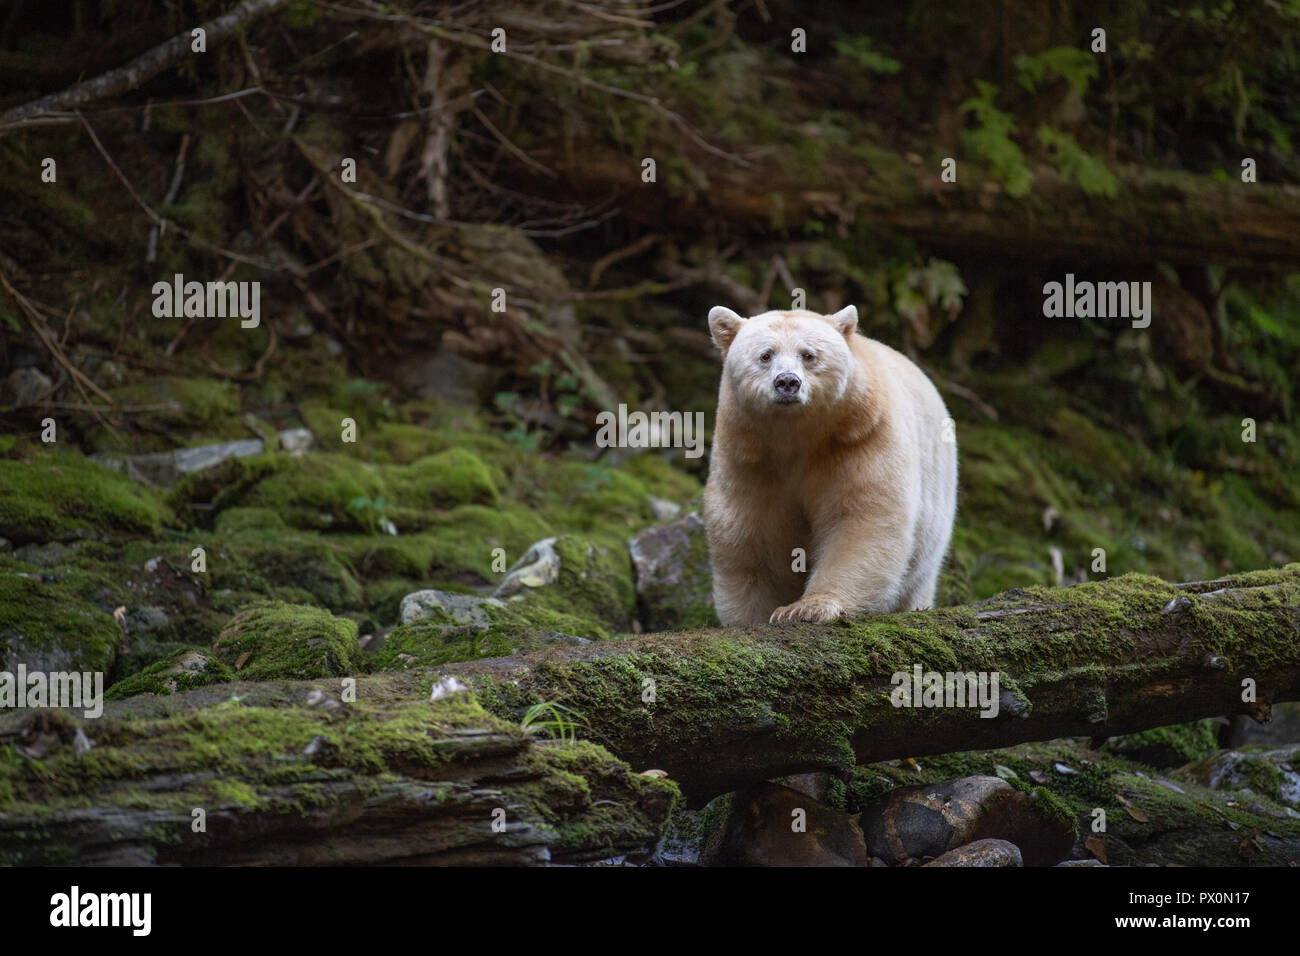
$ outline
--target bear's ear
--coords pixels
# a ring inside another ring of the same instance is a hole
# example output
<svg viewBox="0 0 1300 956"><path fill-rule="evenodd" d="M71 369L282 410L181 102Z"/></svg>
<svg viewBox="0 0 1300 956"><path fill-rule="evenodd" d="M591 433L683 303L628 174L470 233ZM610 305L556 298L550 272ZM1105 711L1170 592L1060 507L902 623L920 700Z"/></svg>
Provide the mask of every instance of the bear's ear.
<svg viewBox="0 0 1300 956"><path fill-rule="evenodd" d="M745 319L733 311L723 306L715 306L709 311L708 322L714 344L725 354L735 337Z"/></svg>
<svg viewBox="0 0 1300 956"><path fill-rule="evenodd" d="M858 314L855 305L850 305L828 317L832 323L840 333L846 337L850 337L856 332L858 323Z"/></svg>

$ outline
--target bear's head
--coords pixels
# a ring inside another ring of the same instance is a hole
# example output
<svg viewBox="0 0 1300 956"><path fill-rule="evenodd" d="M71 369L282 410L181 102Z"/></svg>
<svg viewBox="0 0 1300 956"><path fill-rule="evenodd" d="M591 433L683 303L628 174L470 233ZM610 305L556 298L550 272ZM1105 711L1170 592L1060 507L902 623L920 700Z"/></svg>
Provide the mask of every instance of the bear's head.
<svg viewBox="0 0 1300 956"><path fill-rule="evenodd" d="M858 318L855 306L851 305L830 316L806 311L769 311L747 319L720 305L711 309L708 319L712 339L723 354L723 385L729 385L742 405L755 409L782 408L791 410L825 408L838 403L844 396L856 367L848 341L856 333Z"/></svg>

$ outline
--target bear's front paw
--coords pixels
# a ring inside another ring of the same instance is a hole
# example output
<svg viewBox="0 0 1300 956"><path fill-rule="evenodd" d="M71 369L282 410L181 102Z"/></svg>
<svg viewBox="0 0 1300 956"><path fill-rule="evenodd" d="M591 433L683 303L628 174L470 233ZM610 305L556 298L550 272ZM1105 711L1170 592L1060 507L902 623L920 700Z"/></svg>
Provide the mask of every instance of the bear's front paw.
<svg viewBox="0 0 1300 956"><path fill-rule="evenodd" d="M779 607L771 614L770 623L778 624L801 622L829 622L839 617L843 610L841 605L830 597L814 596L807 596L789 605Z"/></svg>

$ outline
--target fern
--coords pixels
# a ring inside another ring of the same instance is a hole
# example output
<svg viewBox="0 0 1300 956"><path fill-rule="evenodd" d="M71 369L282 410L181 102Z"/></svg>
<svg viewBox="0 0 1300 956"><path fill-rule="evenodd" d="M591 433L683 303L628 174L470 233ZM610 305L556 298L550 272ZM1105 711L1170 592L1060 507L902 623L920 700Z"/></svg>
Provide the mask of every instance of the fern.
<svg viewBox="0 0 1300 956"><path fill-rule="evenodd" d="M1072 136L1045 124L1039 126L1037 133L1039 141L1049 150L1055 163L1065 176L1074 179L1088 195L1103 195L1113 199L1118 194L1118 181L1101 160L1081 148Z"/></svg>
<svg viewBox="0 0 1300 956"><path fill-rule="evenodd" d="M1091 80L1097 77L1099 71L1094 55L1068 45L1050 49L1032 57L1021 53L1013 59L1018 72L1018 82L1032 94L1045 78L1056 76L1063 78L1080 95L1084 94Z"/></svg>
<svg viewBox="0 0 1300 956"><path fill-rule="evenodd" d="M988 163L994 174L1003 184L1009 194L1016 197L1027 195L1030 190L1031 176L1022 151L1010 137L1015 131L1015 122L1011 116L997 109L993 102L997 92L995 85L982 81L976 81L979 96L964 101L959 108L962 112L972 113L979 124L979 128L963 131L963 143L968 150Z"/></svg>

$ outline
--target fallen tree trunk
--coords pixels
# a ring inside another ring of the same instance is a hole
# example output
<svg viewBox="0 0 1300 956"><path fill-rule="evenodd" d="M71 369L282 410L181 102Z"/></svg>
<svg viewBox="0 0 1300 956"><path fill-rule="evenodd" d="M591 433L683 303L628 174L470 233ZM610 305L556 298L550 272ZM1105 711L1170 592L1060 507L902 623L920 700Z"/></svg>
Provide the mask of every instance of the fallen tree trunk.
<svg viewBox="0 0 1300 956"><path fill-rule="evenodd" d="M644 637L522 657L474 661L447 668L475 686L488 709L508 714L539 700L558 700L586 717L589 737L635 766L666 769L693 805L761 780L812 770L845 770L858 763L979 749L1071 736L1104 737L1225 714L1247 714L1266 720L1270 702L1300 699L1300 563L1280 569L1180 587L1138 574L1068 588L1015 590L983 604L883 616L830 625L707 631ZM982 717L977 706L895 707L893 675L913 676L916 667L923 671L998 674L997 716ZM1255 702L1245 701L1245 680L1253 681Z"/></svg>
<svg viewBox="0 0 1300 956"><path fill-rule="evenodd" d="M104 719L80 721L48 711L5 715L0 722L0 863L103 862L265 863L519 863L587 859L653 850L664 832L676 790L672 784L634 771L662 768L694 804L762 780L811 770L846 770L858 762L987 748L1067 736L1108 736L1223 714L1247 713L1265 719L1270 702L1300 699L1300 566L1179 586L1137 574L1068 588L1015 590L982 604L787 628L720 629L644 636L426 670L375 674L357 680L355 704L322 693L322 681L219 684L167 698L145 696L109 704ZM982 718L979 706L894 707L894 674L910 675L921 671L997 674L996 715ZM582 715L584 743L540 742L519 727L519 714L538 701L559 701ZM431 685L454 674L473 686L477 697L427 701ZM192 832L195 809L206 811L206 833ZM1256 700L1242 699L1245 679L1254 682ZM499 809L505 830L492 829ZM86 751L78 729L95 745Z"/></svg>
<svg viewBox="0 0 1300 956"><path fill-rule="evenodd" d="M796 181L775 161L748 168L726 165L707 156L693 157L703 168L708 187L670 203L640 182L640 167L621 153L590 148L569 154L539 153L541 160L561 172L559 180L531 177L530 188L555 198L598 200L615 193L625 218L660 231L674 224L689 229L703 220L727 222L731 227L766 234L775 228L799 231L808 220L851 223L859 219L896 228L938 250L997 251L1002 256L1024 256L1035 262L1168 262L1176 264L1214 264L1246 268L1293 267L1300 263L1300 233L1293 226L1300 213L1300 189L1290 186L1225 182L1189 173L1124 167L1114 170L1120 187L1116 197L1090 196L1046 166L1037 169L1030 194L1017 199L973 163L963 163L959 183L941 183L938 166L913 165L883 149L875 165L828 164L815 182ZM690 185L676 183L677 192Z"/></svg>

